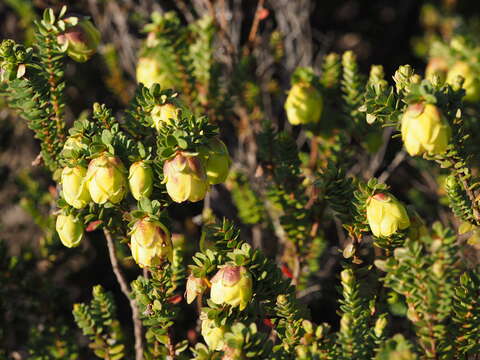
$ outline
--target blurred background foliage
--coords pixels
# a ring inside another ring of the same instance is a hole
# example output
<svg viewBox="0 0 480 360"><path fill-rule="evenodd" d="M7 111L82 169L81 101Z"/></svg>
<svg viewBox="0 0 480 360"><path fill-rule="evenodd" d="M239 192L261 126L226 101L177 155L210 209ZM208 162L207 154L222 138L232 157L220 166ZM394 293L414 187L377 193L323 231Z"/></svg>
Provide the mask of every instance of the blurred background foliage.
<svg viewBox="0 0 480 360"><path fill-rule="evenodd" d="M455 31L480 29L480 4L472 1L448 0L433 2L410 0L335 1L281 0L261 1L265 10L258 16L258 2L251 0L156 0L92 0L70 1L38 0L1 0L0 5L0 36L33 45L33 22L48 6L57 10L66 4L71 12L90 15L102 34L102 43L99 53L86 64L68 62L65 70L67 105L65 113L68 126L95 102L105 103L115 111L122 109L132 97L136 88L135 69L139 51L145 36L142 30L153 12L176 11L184 25L200 14L212 13L223 37L215 40L216 56L224 67L234 68L223 51L245 52L241 66L244 83L242 98L233 100L244 104L243 108L223 114L220 124L222 135L234 158L233 172L226 184L215 187L207 200L214 216L233 218L242 227L242 236L272 256L276 255L275 226L267 221L264 206L268 206L249 184L254 175L245 171L244 164L253 165L251 159L256 150L251 139L260 131L262 120L267 119L277 128L293 132L299 145L305 144L305 133L291 127L286 120L283 104L293 70L300 65L319 69L326 53L352 50L357 54L360 68L365 74L371 64L383 64L388 79L400 64L410 64L422 74L431 44L436 39L449 40ZM115 295L119 319L126 323L130 322L128 306L112 276L105 245L100 235L92 231L79 248L69 251L61 245L53 230L53 221L50 215L58 190L47 172L35 164L39 146L24 122L17 118L0 97L0 356L15 359L88 358L85 347L86 341L73 324L71 304L89 300L93 285L100 284ZM397 138L382 144L392 131L388 129L365 141L372 152L361 153L349 172L365 179L376 176L387 180L396 196L414 207L428 223L439 218L446 225L458 226L444 202L432 202L438 196L446 196L442 186L442 174L425 160L394 157L400 153L401 143ZM311 271L319 281L318 285L300 287L299 298L311 308L315 322L337 323L337 291L331 275L340 268L340 252L346 243L333 220L324 229L328 243L319 239L310 263ZM185 236L186 256L192 256L200 237L199 218L209 219L201 203L172 206L173 230ZM177 334L195 343L199 333L190 307L183 306L180 321L184 322L185 334ZM290 276L292 260L287 250L276 259L286 276ZM126 253L119 255L130 279L135 278L138 269ZM401 302L392 301L398 314L404 313ZM251 34L257 20L259 25L253 38ZM300 154L303 164L309 159Z"/></svg>

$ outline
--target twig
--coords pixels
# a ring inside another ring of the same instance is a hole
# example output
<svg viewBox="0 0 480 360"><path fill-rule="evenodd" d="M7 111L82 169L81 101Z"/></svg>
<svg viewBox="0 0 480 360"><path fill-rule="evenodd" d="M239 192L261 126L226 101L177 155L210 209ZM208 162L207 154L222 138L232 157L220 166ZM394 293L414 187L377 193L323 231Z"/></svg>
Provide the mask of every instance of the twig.
<svg viewBox="0 0 480 360"><path fill-rule="evenodd" d="M177 2L176 4L178 8L182 13L185 17L188 23L191 23L195 21L195 18L190 10L184 0L177 0Z"/></svg>
<svg viewBox="0 0 480 360"><path fill-rule="evenodd" d="M168 340L167 347L168 351L167 360L174 360L175 358L175 347L173 339L172 327L169 327L167 331Z"/></svg>
<svg viewBox="0 0 480 360"><path fill-rule="evenodd" d="M382 137L383 139L383 143L380 149L375 155L370 163L370 165L367 171L366 178L371 178L375 174L382 164L385 157L386 151L388 147L389 142L391 135L394 131L393 128L386 128L383 132Z"/></svg>
<svg viewBox="0 0 480 360"><path fill-rule="evenodd" d="M473 215L477 221L480 220L480 210L479 210L475 195L471 189L466 179L461 179L461 182L464 189L468 197L472 204Z"/></svg>
<svg viewBox="0 0 480 360"><path fill-rule="evenodd" d="M316 292L319 292L322 288L320 284L315 284L297 293L297 299L300 299L309 295Z"/></svg>
<svg viewBox="0 0 480 360"><path fill-rule="evenodd" d="M123 274L119 266L117 256L116 258L115 248L111 234L107 229L104 229L104 232L107 243L109 254L110 259L112 266L113 271L123 293L129 301L132 313L132 319L134 327L135 345L135 360L143 360L143 343L142 326L138 309L135 299L131 298L131 291Z"/></svg>
<svg viewBox="0 0 480 360"><path fill-rule="evenodd" d="M256 12L255 13L253 22L249 33L248 40L248 45L245 49L246 53L247 56L249 48L253 48L255 44L256 37L258 30L261 19L262 20L261 16L260 16L262 11L264 11L264 0L259 0L257 6Z"/></svg>
<svg viewBox="0 0 480 360"><path fill-rule="evenodd" d="M398 152L390 164L384 172L378 177L378 181L381 183L385 183L386 181L397 167L402 163L405 158L406 158L407 154L403 149L402 151Z"/></svg>

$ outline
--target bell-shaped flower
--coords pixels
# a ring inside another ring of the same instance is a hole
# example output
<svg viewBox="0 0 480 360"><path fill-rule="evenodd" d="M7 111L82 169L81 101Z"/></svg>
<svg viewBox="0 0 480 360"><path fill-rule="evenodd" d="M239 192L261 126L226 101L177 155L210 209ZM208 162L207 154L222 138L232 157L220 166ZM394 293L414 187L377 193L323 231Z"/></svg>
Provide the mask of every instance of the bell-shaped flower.
<svg viewBox="0 0 480 360"><path fill-rule="evenodd" d="M204 199L209 187L208 179L203 165L198 157L182 152L178 152L172 159L165 161L163 170L164 172L164 179L167 191L172 200L179 203L183 202L187 200L194 202Z"/></svg>
<svg viewBox="0 0 480 360"><path fill-rule="evenodd" d="M388 237L394 234L399 230L407 229L410 225L410 221L406 210L402 203L396 199L393 195L385 193L378 193L367 199L367 220L373 234L378 237Z"/></svg>
<svg viewBox="0 0 480 360"><path fill-rule="evenodd" d="M173 248L170 233L166 227L160 222L147 217L137 221L134 225L130 234L131 238L131 250L132 256L136 262L141 268L146 267L158 266L167 258L171 263L173 256Z"/></svg>

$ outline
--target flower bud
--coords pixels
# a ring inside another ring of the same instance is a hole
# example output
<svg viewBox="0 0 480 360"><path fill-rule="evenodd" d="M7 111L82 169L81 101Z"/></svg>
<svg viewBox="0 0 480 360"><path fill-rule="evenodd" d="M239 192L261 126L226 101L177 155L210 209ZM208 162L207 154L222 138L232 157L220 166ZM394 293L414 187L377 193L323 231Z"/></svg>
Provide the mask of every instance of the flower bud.
<svg viewBox="0 0 480 360"><path fill-rule="evenodd" d="M224 336L228 329L226 326L216 326L215 321L208 319L207 314L202 312L200 316L201 322L201 333L204 339L210 350L215 351L219 351L223 349L224 343Z"/></svg>
<svg viewBox="0 0 480 360"><path fill-rule="evenodd" d="M227 304L233 307L239 306L239 309L242 310L246 307L252 296L252 277L246 268L242 266L235 266L227 265L222 267L211 280L212 286L210 296L212 301L217 304Z"/></svg>
<svg viewBox="0 0 480 360"><path fill-rule="evenodd" d="M131 192L133 196L136 200L140 200L143 197L149 198L152 193L153 189L153 171L150 165L144 161L139 161L134 163L130 166L129 173L129 184Z"/></svg>
<svg viewBox="0 0 480 360"><path fill-rule="evenodd" d="M188 200L194 202L202 200L205 196L209 186L207 177L203 165L198 157L179 152L172 159L165 161L163 170L166 184L167 191L172 200L179 203Z"/></svg>
<svg viewBox="0 0 480 360"><path fill-rule="evenodd" d="M131 248L132 256L137 263L141 268L146 267L157 266L161 264L164 259L168 259L171 262L173 258L173 248L170 233L166 227L161 223L149 218L143 218L135 223L131 232Z"/></svg>
<svg viewBox="0 0 480 360"><path fill-rule="evenodd" d="M98 204L103 204L109 201L114 204L119 203L124 197L127 191L127 187L126 170L121 160L116 157L115 157L105 153L90 161L87 173L87 183L89 191L93 201Z"/></svg>
<svg viewBox="0 0 480 360"><path fill-rule="evenodd" d="M62 151L62 155L68 157L72 157L70 156L66 156L73 151L79 151L87 148L87 145L82 142L82 138L81 135L74 135L76 136L72 136L68 137L64 144Z"/></svg>
<svg viewBox="0 0 480 360"><path fill-rule="evenodd" d="M155 127L159 132L164 123L172 123L172 120L177 122L178 118L178 113L179 109L175 105L168 103L161 105L155 105L151 112L151 116Z"/></svg>
<svg viewBox="0 0 480 360"><path fill-rule="evenodd" d="M81 240L83 236L84 230L82 224L72 215L64 215L62 214L57 217L56 224L56 230L58 234L63 245L69 248L75 247L79 245Z"/></svg>
<svg viewBox="0 0 480 360"><path fill-rule="evenodd" d="M188 304L192 303L196 298L197 296L202 295L205 290L207 289L207 285L204 279L196 277L192 274L190 274L188 278L186 283L186 287L185 296Z"/></svg>
<svg viewBox="0 0 480 360"><path fill-rule="evenodd" d="M302 359L300 360L307 359L308 359L309 354L310 355L308 346L304 345L298 345L295 347L296 357L298 359Z"/></svg>
<svg viewBox="0 0 480 360"><path fill-rule="evenodd" d="M377 319L375 324L374 331L376 337L379 338L384 334L386 326L388 325L388 321L386 317L387 316L382 316Z"/></svg>
<svg viewBox="0 0 480 360"><path fill-rule="evenodd" d="M349 287L353 285L355 280L354 275L352 269L346 269L341 272L341 280L344 286L349 286Z"/></svg>
<svg viewBox="0 0 480 360"><path fill-rule="evenodd" d="M293 85L289 92L287 99L284 106L287 114L288 121L293 125L312 123L317 123L320 119L323 109L323 98L320 92L314 86L300 82Z"/></svg>
<svg viewBox="0 0 480 360"><path fill-rule="evenodd" d="M373 234L378 237L388 237L400 230L407 229L410 225L410 221L405 208L393 195L384 193L378 193L367 200L367 220Z"/></svg>
<svg viewBox="0 0 480 360"><path fill-rule="evenodd" d="M61 179L63 194L64 199L68 204L77 209L80 209L86 206L91 200L90 194L87 188L86 181L86 177L87 171L83 166L78 165L72 168L66 167L62 170Z"/></svg>
<svg viewBox="0 0 480 360"><path fill-rule="evenodd" d="M206 169L206 174L208 178L209 183L213 185L221 183L225 181L228 175L231 161L227 148L221 140L217 138L211 138L206 146L202 147L199 151Z"/></svg>
<svg viewBox="0 0 480 360"><path fill-rule="evenodd" d="M67 53L69 57L78 62L87 62L95 53L100 41L100 33L93 24L89 20L85 19L78 21L77 17L66 18L64 22L71 23L79 22L76 25L67 29L65 33L59 35L57 39L59 43Z"/></svg>
<svg viewBox="0 0 480 360"><path fill-rule="evenodd" d="M449 143L451 135L451 128L437 107L431 104L415 104L409 106L402 119L401 129L402 139L408 153L413 156L419 155L426 153L433 155L441 154L445 152Z"/></svg>
<svg viewBox="0 0 480 360"><path fill-rule="evenodd" d="M314 331L312 322L306 319L302 321L302 326L306 333L309 334L313 334Z"/></svg>
<svg viewBox="0 0 480 360"><path fill-rule="evenodd" d="M434 74L438 75L441 83L445 82L446 77L448 69L449 69L448 64L448 63L445 58L441 57L432 57L429 61L425 70L425 75L426 79L432 81Z"/></svg>
<svg viewBox="0 0 480 360"><path fill-rule="evenodd" d="M454 85L456 80L458 76L462 76L464 79L463 87L465 90L466 94L464 98L467 101L471 102L475 102L480 100L480 83L479 74L475 73L471 66L465 62L459 61L454 64L448 72L447 77L447 84Z"/></svg>

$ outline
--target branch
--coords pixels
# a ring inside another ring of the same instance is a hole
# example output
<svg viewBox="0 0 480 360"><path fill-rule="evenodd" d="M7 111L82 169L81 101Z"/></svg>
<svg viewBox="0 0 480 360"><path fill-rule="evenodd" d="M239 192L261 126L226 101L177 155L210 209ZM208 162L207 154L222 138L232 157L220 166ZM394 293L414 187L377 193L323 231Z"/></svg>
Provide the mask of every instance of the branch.
<svg viewBox="0 0 480 360"><path fill-rule="evenodd" d="M135 360L143 360L143 345L142 326L138 309L135 299L131 298L131 291L129 286L118 264L118 260L115 253L115 249L111 234L107 229L104 229L104 232L107 243L109 254L110 259L112 266L113 271L123 293L129 301L132 313L132 319L134 327L135 345Z"/></svg>
<svg viewBox="0 0 480 360"><path fill-rule="evenodd" d="M168 338L168 342L167 347L168 351L167 360L174 360L175 358L175 347L173 339L172 327L169 327L167 332Z"/></svg>

